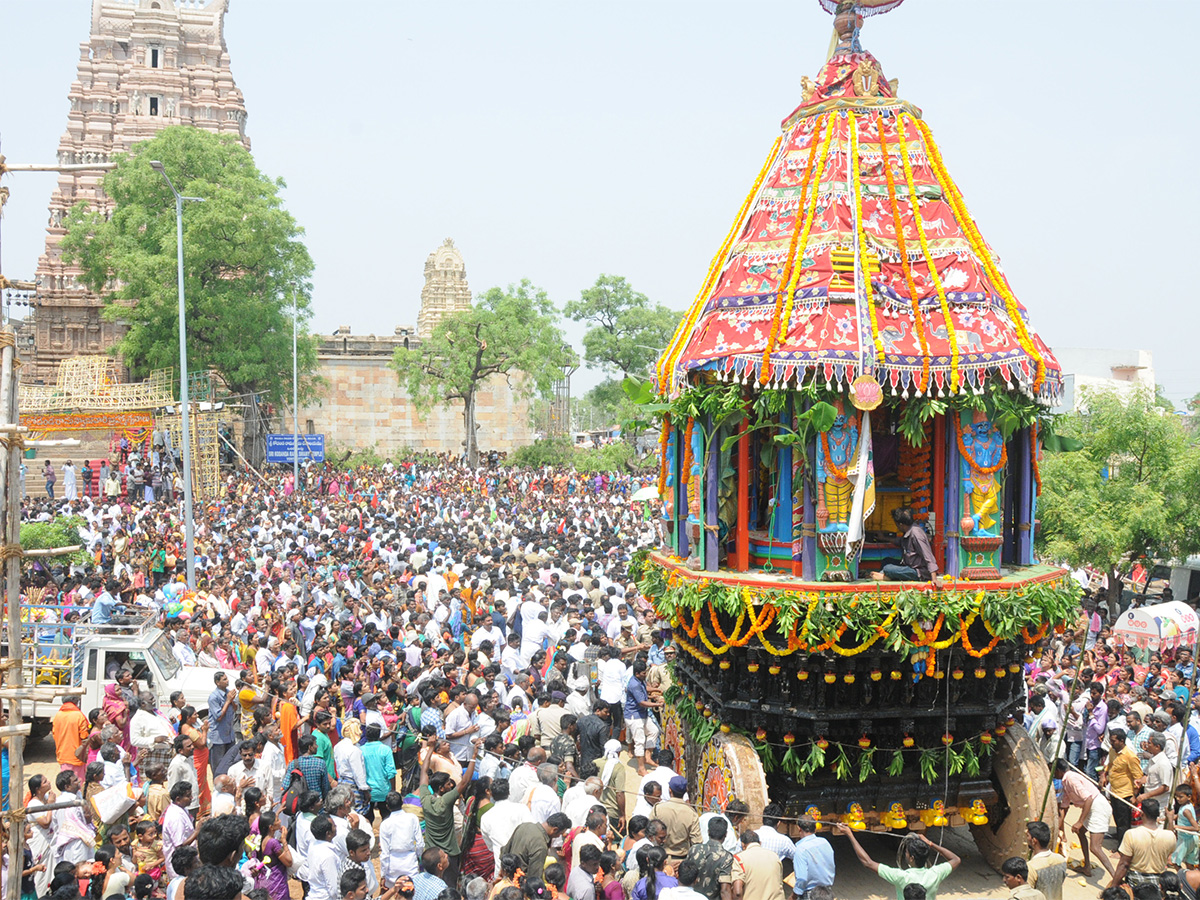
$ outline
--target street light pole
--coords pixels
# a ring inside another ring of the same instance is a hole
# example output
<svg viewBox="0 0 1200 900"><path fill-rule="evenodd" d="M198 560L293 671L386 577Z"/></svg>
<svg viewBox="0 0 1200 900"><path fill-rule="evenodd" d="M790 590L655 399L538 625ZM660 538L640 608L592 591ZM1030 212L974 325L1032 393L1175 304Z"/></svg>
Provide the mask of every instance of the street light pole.
<svg viewBox="0 0 1200 900"><path fill-rule="evenodd" d="M149 165L163 177L175 198L177 226L177 262L180 374L181 426L183 443L184 499L187 586L189 590L195 590L195 550L193 512L193 485L191 459L190 407L187 381L188 375L186 330L182 213L183 201L204 202L204 198L181 196L172 183L161 161L153 160Z"/></svg>
<svg viewBox="0 0 1200 900"><path fill-rule="evenodd" d="M292 288L293 296L293 408L294 430L293 444L294 448L293 473L293 491L298 493L300 486L298 474L299 462L299 439L300 435L298 421L298 374L297 341L298 297L295 284Z"/></svg>

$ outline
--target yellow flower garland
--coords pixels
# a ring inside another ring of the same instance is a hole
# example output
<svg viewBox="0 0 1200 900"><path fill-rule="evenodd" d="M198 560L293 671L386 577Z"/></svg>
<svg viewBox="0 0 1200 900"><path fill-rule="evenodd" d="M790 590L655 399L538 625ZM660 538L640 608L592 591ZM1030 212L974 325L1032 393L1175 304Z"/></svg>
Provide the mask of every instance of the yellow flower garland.
<svg viewBox="0 0 1200 900"><path fill-rule="evenodd" d="M884 170L902 270L909 293L914 322L914 329L917 333L922 359L922 373L917 385L918 391L926 391L929 382L930 357L924 319L920 309L919 296L908 257L907 248L903 225L896 197L895 183L884 124L881 115L877 120Z"/></svg>
<svg viewBox="0 0 1200 900"><path fill-rule="evenodd" d="M811 130L812 144L803 179L800 199L785 264L776 298L775 308L760 368L759 382L764 385L770 377L770 355L777 343L785 339L794 299L794 288L803 264L803 256L811 226L830 138L834 123L834 115L826 116L826 122L818 121ZM818 140L818 133L824 123L826 127L824 138ZM800 256L796 255L797 246L800 246Z"/></svg>
<svg viewBox="0 0 1200 900"><path fill-rule="evenodd" d="M914 213L914 220L927 267L936 290L946 326L951 352L951 370L950 389L951 394L958 393L959 377L959 358L960 354L951 312L942 281L935 262L930 253L909 157L903 117L898 115L897 124L901 155L910 202Z"/></svg>
<svg viewBox="0 0 1200 900"><path fill-rule="evenodd" d="M1035 391L1041 387L1045 376L1045 362L1030 338L1021 315L1018 302L1009 289L1006 281L995 266L991 253L983 242L973 219L967 210L961 194L946 170L939 150L926 123L914 118L914 123L924 136L926 154L943 194L947 198L977 257L985 268L991 280L1005 302L1008 313L1017 331L1018 341L1026 353L1035 363L1036 370L1034 387Z"/></svg>
<svg viewBox="0 0 1200 900"><path fill-rule="evenodd" d="M660 360L657 371L659 392L664 394L669 393L669 379L678 358L685 346L687 337L704 308L704 301L728 258L730 248L744 222L748 210L776 158L783 139L782 134L774 142L764 164L739 210L731 227L710 265L701 288L688 315L684 316L669 342L667 351Z"/></svg>
<svg viewBox="0 0 1200 900"><path fill-rule="evenodd" d="M852 187L856 213L856 237L859 247L860 264L866 284L866 295L872 332L871 336L875 346L878 363L884 365L885 351L880 335L869 270L867 263L867 251L866 234L863 222L861 175L859 168L859 154L858 131L855 115L851 111L848 115L850 142L851 170L854 180Z"/></svg>

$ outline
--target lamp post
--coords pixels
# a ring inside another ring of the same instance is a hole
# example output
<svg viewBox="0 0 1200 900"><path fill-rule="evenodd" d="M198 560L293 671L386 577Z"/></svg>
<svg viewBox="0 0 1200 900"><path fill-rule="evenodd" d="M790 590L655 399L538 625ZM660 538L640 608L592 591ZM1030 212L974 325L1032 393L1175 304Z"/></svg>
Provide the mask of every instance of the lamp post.
<svg viewBox="0 0 1200 900"><path fill-rule="evenodd" d="M181 196L172 183L161 161L154 160L149 163L164 179L175 197L177 228L177 261L180 373L181 423L183 446L186 562L187 584L189 590L195 590L195 551L193 513L193 489L191 459L190 408L187 380L188 374L186 338L185 294L183 259L183 234L182 217L183 201L204 202L204 198Z"/></svg>

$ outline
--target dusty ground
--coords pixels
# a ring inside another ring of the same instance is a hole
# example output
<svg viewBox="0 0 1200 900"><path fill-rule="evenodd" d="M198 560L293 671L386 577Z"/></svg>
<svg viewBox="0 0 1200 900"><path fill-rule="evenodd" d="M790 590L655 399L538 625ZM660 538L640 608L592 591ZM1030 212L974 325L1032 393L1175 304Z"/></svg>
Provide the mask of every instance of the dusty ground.
<svg viewBox="0 0 1200 900"><path fill-rule="evenodd" d="M945 846L962 857L962 865L944 884L939 894L940 900L972 900L986 898L998 900L1009 895L998 874L986 864L976 849L967 828L946 830ZM837 871L834 895L841 900L892 900L895 895L878 877L861 866L846 840L833 837ZM51 777L59 771L54 759L53 741L47 737L28 746L25 761L25 777L40 773ZM1064 893L1065 900L1094 900L1098 895L1100 886L1107 883L1107 875L1093 862L1095 874L1087 881L1076 875L1068 881ZM877 860L894 865L897 842L895 837L865 833L859 838L864 848ZM1110 839L1106 844L1115 863L1115 842ZM293 898L301 897L299 884L293 880Z"/></svg>

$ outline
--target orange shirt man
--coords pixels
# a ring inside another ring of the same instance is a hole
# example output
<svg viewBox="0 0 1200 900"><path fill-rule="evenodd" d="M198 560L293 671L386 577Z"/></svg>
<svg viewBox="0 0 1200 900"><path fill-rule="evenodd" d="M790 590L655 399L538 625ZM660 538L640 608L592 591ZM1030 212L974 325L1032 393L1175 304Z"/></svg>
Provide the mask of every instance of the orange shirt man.
<svg viewBox="0 0 1200 900"><path fill-rule="evenodd" d="M73 701L67 699L52 719L52 731L56 749L56 759L63 769L75 771L82 780L86 762L86 756L81 760L78 751L88 737L90 730L89 721Z"/></svg>

